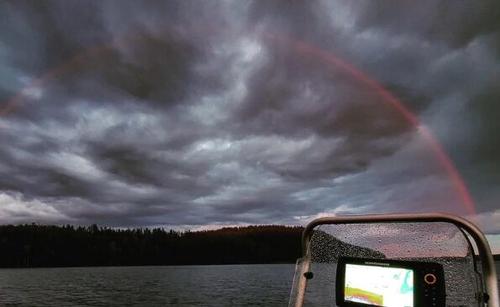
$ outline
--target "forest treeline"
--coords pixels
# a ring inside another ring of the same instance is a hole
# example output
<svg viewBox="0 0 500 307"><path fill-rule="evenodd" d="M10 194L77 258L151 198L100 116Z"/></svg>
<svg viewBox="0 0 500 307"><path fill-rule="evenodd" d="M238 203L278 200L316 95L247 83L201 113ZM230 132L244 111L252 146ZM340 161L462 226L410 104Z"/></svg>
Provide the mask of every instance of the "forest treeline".
<svg viewBox="0 0 500 307"><path fill-rule="evenodd" d="M181 232L172 230L140 228L136 229L117 229L97 226L75 227L71 225L62 226L32 225L8 225L0 226L0 267L50 267L73 266L117 266L140 265L183 265L206 264L242 264L265 263L293 263L300 255L300 239L303 228L282 226L255 226L224 228L216 230L191 232Z"/></svg>

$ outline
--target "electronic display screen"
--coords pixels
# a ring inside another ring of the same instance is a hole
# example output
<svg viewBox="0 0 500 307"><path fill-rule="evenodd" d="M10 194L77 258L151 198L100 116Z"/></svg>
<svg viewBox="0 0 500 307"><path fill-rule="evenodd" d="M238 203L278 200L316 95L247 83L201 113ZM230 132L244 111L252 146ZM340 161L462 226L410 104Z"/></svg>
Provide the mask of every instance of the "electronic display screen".
<svg viewBox="0 0 500 307"><path fill-rule="evenodd" d="M412 269L404 268L399 268L387 266L355 264L346 264L345 268L344 287L344 298L345 302L358 303L377 306L398 307L414 307L414 273Z"/></svg>

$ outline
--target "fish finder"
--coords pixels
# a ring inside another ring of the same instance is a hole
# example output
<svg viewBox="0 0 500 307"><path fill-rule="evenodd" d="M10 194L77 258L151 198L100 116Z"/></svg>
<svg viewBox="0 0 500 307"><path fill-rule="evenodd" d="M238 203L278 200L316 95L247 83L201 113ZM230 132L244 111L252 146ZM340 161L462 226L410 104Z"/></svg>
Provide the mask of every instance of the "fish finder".
<svg viewBox="0 0 500 307"><path fill-rule="evenodd" d="M338 263L336 281L336 302L338 306L347 307L385 306L390 307L445 307L445 284L443 268L439 263L394 260L353 258L341 257Z"/></svg>

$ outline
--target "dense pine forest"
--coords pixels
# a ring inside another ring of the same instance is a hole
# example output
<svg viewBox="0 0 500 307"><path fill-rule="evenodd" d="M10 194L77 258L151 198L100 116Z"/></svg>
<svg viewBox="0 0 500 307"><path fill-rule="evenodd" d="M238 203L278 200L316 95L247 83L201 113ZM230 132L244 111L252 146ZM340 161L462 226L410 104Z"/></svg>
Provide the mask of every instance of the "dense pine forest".
<svg viewBox="0 0 500 307"><path fill-rule="evenodd" d="M93 225L88 227L31 225L10 225L0 226L0 267L50 267L73 266L114 266L143 265L176 265L274 263L293 263L300 255L300 237L303 229L299 227L273 226L258 226L240 227L198 232L182 232L160 229L116 229L100 227Z"/></svg>

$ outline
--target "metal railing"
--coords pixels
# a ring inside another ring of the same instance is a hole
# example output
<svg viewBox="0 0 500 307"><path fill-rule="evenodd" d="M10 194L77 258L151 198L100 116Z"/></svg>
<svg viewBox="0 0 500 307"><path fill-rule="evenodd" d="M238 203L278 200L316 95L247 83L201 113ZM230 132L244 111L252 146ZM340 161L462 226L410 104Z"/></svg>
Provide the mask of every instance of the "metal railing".
<svg viewBox="0 0 500 307"><path fill-rule="evenodd" d="M482 299L484 306L493 307L500 307L497 280L497 275L493 256L489 244L481 230L477 226L465 219L457 216L443 213L427 213L423 214L400 214L366 215L338 216L318 218L310 222L306 227L302 236L302 252L304 261L302 264L297 285L297 290L295 300L295 307L302 307L308 280L303 276L309 269L311 257L310 250L311 237L315 228L321 225L360 224L389 223L435 222L440 222L451 223L469 235L474 241L478 250L478 254L482 267L482 276L486 292Z"/></svg>

